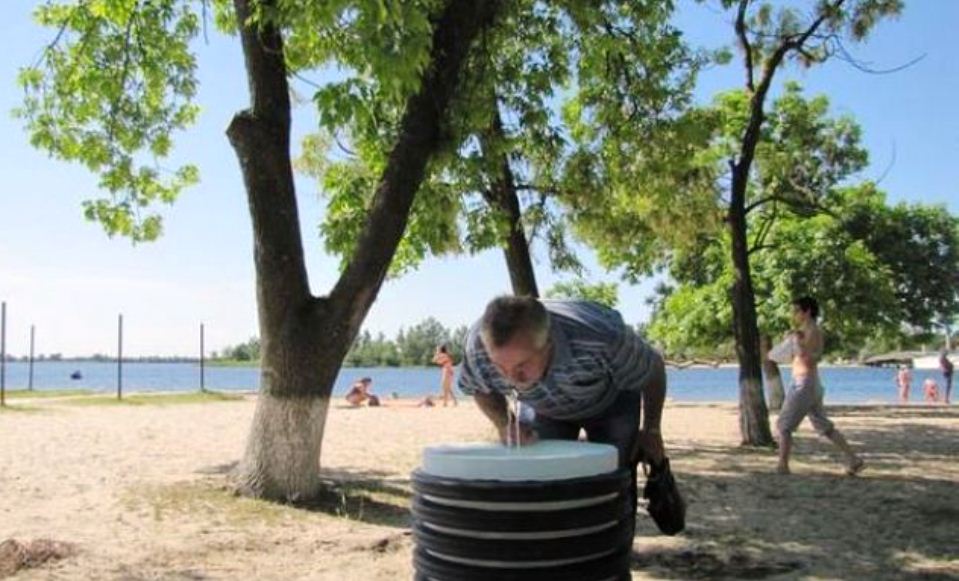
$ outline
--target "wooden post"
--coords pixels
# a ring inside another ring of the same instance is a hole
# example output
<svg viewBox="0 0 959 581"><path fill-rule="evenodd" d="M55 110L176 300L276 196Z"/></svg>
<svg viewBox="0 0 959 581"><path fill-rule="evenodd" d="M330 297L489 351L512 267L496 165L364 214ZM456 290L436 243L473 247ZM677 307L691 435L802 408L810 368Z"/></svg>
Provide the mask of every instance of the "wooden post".
<svg viewBox="0 0 959 581"><path fill-rule="evenodd" d="M34 366L35 354L34 356L35 338L35 325L31 325L30 338L30 353L29 360L28 383L28 390L33 391Z"/></svg>
<svg viewBox="0 0 959 581"><path fill-rule="evenodd" d="M200 329L200 391L205 393L205 359L204 336L204 324L201 322Z"/></svg>
<svg viewBox="0 0 959 581"><path fill-rule="evenodd" d="M0 407L5 407L5 381L6 343L6 302L4 301L0 306Z"/></svg>
<svg viewBox="0 0 959 581"><path fill-rule="evenodd" d="M123 337L123 316L121 313L118 318L118 344L117 367L117 396L118 400L122 399L122 381Z"/></svg>

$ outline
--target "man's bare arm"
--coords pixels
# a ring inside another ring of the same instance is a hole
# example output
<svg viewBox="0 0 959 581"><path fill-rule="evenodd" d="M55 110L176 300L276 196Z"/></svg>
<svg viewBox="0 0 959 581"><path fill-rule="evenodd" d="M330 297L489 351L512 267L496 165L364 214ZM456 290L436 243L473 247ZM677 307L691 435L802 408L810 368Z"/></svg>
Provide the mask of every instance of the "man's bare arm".
<svg viewBox="0 0 959 581"><path fill-rule="evenodd" d="M642 393L642 427L637 438L636 447L631 458L632 462L643 461L656 465L661 464L665 455L661 429L661 421L667 386L665 368L661 360L654 363L653 377L644 387Z"/></svg>
<svg viewBox="0 0 959 581"><path fill-rule="evenodd" d="M481 411L486 415L497 429L502 432L506 427L508 423L508 412L507 403L505 397L499 393L493 392L486 394L480 392L476 392L473 397Z"/></svg>
<svg viewBox="0 0 959 581"><path fill-rule="evenodd" d="M644 388L642 394L642 409L643 415L642 430L657 433L661 430L661 419L666 393L666 381L651 381Z"/></svg>

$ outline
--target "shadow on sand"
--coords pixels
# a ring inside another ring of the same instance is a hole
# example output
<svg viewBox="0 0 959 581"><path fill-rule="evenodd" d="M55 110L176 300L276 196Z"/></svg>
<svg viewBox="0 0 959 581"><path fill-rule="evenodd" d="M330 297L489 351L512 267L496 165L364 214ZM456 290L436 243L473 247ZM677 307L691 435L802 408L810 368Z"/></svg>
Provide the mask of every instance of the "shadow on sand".
<svg viewBox="0 0 959 581"><path fill-rule="evenodd" d="M959 579L959 483L953 478L942 478L943 468L959 461L959 409L939 407L921 408L868 406L841 406L828 409L839 428L864 455L869 467L859 479L846 477L829 442L816 438L808 425L799 429L795 459L803 464L788 477L775 474L775 452L738 447L704 446L676 455L673 467L689 504L687 532L680 538L666 540L658 536L650 520L639 516L637 536L637 541L632 570L659 579L747 579L820 577L866 579ZM924 467L937 466L940 477L924 476ZM683 473L683 464L695 465L695 473Z"/></svg>
<svg viewBox="0 0 959 581"><path fill-rule="evenodd" d="M295 503L296 507L371 524L406 529L410 528L411 518L408 508L412 494L409 480L400 480L385 472L365 471L324 470L324 489L319 498L307 503Z"/></svg>
<svg viewBox="0 0 959 581"><path fill-rule="evenodd" d="M283 504L302 510L325 513L334 516L376 525L406 529L410 528L410 514L408 508L412 494L409 479L397 479L390 473L368 470L335 470L323 469L322 474L324 487L319 497L308 502L292 502ZM213 486L225 490L233 490L232 474L240 462L228 463L201 468L195 473L207 475L225 476L228 483L220 483Z"/></svg>

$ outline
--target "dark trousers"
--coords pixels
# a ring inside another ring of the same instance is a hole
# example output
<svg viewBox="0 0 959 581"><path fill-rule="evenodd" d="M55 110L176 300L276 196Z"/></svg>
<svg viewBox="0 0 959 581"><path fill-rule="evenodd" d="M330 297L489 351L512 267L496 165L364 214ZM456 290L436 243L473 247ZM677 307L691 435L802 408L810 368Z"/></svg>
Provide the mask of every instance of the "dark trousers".
<svg viewBox="0 0 959 581"><path fill-rule="evenodd" d="M638 498L637 475L637 460L632 457L639 431L642 394L638 391L622 391L609 407L601 413L589 418L570 420L559 420L536 414L533 426L540 439L577 440L581 429L586 431L587 441L614 445L619 453L619 467L629 467L631 473L630 486L631 518L635 521Z"/></svg>

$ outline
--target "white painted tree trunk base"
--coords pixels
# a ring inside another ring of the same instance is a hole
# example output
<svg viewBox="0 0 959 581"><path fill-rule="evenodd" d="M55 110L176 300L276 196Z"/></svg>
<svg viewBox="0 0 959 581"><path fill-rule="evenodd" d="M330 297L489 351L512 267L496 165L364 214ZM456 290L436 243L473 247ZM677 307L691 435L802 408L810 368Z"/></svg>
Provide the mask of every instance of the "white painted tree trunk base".
<svg viewBox="0 0 959 581"><path fill-rule="evenodd" d="M285 502L305 502L317 497L321 490L320 467L320 452L329 403L329 398L279 398L265 394L259 394L244 457L237 470L237 489L243 495Z"/></svg>

